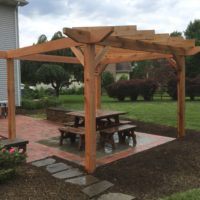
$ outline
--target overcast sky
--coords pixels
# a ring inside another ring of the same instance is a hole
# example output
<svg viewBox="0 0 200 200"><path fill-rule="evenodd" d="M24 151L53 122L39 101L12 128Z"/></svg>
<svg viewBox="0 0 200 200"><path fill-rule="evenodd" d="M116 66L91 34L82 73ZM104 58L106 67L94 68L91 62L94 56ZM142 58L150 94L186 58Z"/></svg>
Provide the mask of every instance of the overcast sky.
<svg viewBox="0 0 200 200"><path fill-rule="evenodd" d="M189 23L195 19L200 19L200 0L29 0L29 5L19 8L20 47L31 45L36 42L38 37L42 34L48 35L47 36L50 41L53 34L58 31L62 31L62 27L87 26L110 25L137 25L138 29L154 29L158 33L169 33L175 30L183 32Z"/></svg>

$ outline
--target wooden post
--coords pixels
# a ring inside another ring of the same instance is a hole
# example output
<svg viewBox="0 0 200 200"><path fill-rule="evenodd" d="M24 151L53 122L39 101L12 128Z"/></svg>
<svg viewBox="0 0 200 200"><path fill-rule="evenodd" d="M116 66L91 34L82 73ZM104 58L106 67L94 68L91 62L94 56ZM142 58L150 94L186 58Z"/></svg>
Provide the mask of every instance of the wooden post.
<svg viewBox="0 0 200 200"><path fill-rule="evenodd" d="M95 98L96 110L101 109L101 75L97 74L99 75L95 75L95 84L96 88L95 92L96 92Z"/></svg>
<svg viewBox="0 0 200 200"><path fill-rule="evenodd" d="M84 54L84 82L85 112L85 150L86 156L85 163L85 167L88 173L92 173L96 168L96 124L95 103L95 45L91 44L87 44L85 45Z"/></svg>
<svg viewBox="0 0 200 200"><path fill-rule="evenodd" d="M7 81L8 99L8 138L11 139L15 139L16 137L16 130L15 113L15 92L14 75L14 63L13 59L7 59Z"/></svg>
<svg viewBox="0 0 200 200"><path fill-rule="evenodd" d="M177 113L177 119L178 123L177 132L179 138L181 138L185 136L185 57L183 56L175 56L175 58L177 65L177 76L178 80L177 85L177 93L178 97L177 106L178 106Z"/></svg>

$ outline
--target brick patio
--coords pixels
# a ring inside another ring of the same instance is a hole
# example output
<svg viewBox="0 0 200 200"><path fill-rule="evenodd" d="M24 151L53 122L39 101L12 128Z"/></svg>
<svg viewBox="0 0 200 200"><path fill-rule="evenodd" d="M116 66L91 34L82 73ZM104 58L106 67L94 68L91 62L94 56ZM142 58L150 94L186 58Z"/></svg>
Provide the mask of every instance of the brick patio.
<svg viewBox="0 0 200 200"><path fill-rule="evenodd" d="M27 116L17 115L16 118L16 127L17 137L29 140L27 151L28 157L27 161L29 162L41 159L50 156L54 155L62 158L79 164L84 165L84 158L74 154L63 151L57 148L51 147L38 143L37 141L59 136L58 127L60 127L60 124L51 122L47 120L39 119L32 118ZM106 156L97 160L97 165L103 165L111 162L140 152L171 141L175 139L175 138L164 137L160 136L136 132L138 142L136 148L129 148L121 152L115 153L111 155ZM0 118L0 135L7 137L8 136L7 119Z"/></svg>

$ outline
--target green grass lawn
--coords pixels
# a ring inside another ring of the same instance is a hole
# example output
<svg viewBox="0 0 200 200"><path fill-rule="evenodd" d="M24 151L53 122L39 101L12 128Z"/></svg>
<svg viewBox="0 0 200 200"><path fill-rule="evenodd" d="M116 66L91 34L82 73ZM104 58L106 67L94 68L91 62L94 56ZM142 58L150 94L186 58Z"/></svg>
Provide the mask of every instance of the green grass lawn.
<svg viewBox="0 0 200 200"><path fill-rule="evenodd" d="M102 109L108 110L127 111L128 113L126 116L130 118L139 120L147 122L154 122L152 123L167 125L176 127L177 120L176 117L177 103L169 99L161 100L157 98L153 101L149 102L145 102L142 100L135 102L128 101L122 102L118 102L117 100L110 98L106 96L102 96ZM200 130L200 125L199 121L200 117L200 100L192 102L188 100L186 102L186 128L189 129ZM83 96L79 95L64 95L59 97L59 99L62 103L62 107L69 109L74 109L78 110L83 109L84 104L83 103Z"/></svg>
<svg viewBox="0 0 200 200"><path fill-rule="evenodd" d="M181 193L179 193L172 195L172 196L161 199L159 200L200 200L200 189L195 189Z"/></svg>

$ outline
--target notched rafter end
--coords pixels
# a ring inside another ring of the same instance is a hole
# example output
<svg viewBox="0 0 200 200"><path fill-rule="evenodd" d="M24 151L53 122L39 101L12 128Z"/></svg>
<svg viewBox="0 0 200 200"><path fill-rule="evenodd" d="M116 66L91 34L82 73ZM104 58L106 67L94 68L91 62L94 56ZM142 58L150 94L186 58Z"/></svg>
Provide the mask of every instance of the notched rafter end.
<svg viewBox="0 0 200 200"><path fill-rule="evenodd" d="M106 38L113 33L114 29L113 27L109 27L107 28L103 28L98 30L98 32L95 30L83 30L75 28L63 28L63 33L72 39L77 42L89 44L92 44L97 43L102 41Z"/></svg>

